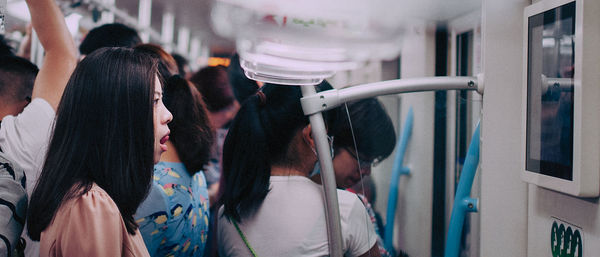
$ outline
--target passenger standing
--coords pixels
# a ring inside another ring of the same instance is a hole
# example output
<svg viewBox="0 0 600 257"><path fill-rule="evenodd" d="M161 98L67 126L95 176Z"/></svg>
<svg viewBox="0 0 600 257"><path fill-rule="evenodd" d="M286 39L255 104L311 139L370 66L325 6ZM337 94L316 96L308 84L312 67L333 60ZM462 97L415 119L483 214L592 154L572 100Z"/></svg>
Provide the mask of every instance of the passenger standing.
<svg viewBox="0 0 600 257"><path fill-rule="evenodd" d="M231 58L230 64L227 69L228 77L231 85L233 89L234 94L237 100L240 104L244 102L247 98L253 95L257 92L259 88L263 86L263 82L259 82L254 80L249 79L245 74L243 68L241 67L239 54L235 53Z"/></svg>
<svg viewBox="0 0 600 257"><path fill-rule="evenodd" d="M0 122L4 119L2 118L9 115L13 117L21 113L24 109L31 101L34 82L39 70L36 65L25 59L14 55L5 55L0 57Z"/></svg>
<svg viewBox="0 0 600 257"><path fill-rule="evenodd" d="M31 239L40 240L40 256L149 256L133 216L138 207L146 196L151 186L153 167L167 147L169 130L167 124L173 118L162 102L162 90L156 60L147 54L132 49L120 48L104 48L91 53L79 63L69 81L57 112L55 127L42 173L32 195L28 212L28 228Z"/></svg>
<svg viewBox="0 0 600 257"><path fill-rule="evenodd" d="M170 150L162 155L159 163L154 166L154 176L152 189L149 195L140 206L136 214L136 221L140 226L140 230L151 256L199 256L204 250L208 235L209 217L209 204L207 186L205 176L201 170L208 161L213 136L209 122L206 108L201 95L188 81L179 76L173 76L167 81L164 91L164 98L165 106L173 113L174 119L169 125L171 132L169 138L165 143Z"/></svg>
<svg viewBox="0 0 600 257"><path fill-rule="evenodd" d="M5 36L0 34L0 56L7 56L14 55L14 51L12 47L9 45L7 41L4 37Z"/></svg>
<svg viewBox="0 0 600 257"><path fill-rule="evenodd" d="M315 147L308 119L303 113L300 103L301 92L299 87L266 85L255 95L246 100L232 124L224 146L223 161L224 191L221 198L223 205L219 211L218 233L219 243L219 252L221 256L251 256L254 252L258 256L324 256L329 254L326 220L321 186L315 183L308 178L317 160ZM375 233L362 203L354 194L338 189L338 196L343 245L343 250L346 256L378 256Z"/></svg>
<svg viewBox="0 0 600 257"><path fill-rule="evenodd" d="M221 174L221 164L223 144L229 125L239 110L239 104L236 100L229 82L226 69L222 66L216 66L212 67L206 67L200 70L191 77L190 81L195 84L199 92L202 94L208 110L212 128L215 134L215 141L212 146L210 162L205 167L205 173L208 183L211 202L216 202L217 196L219 189L219 182Z"/></svg>
<svg viewBox="0 0 600 257"><path fill-rule="evenodd" d="M177 74L186 79L189 79L192 75L188 60L184 57L183 56L176 53L171 53L171 55L175 61L177 65Z"/></svg>
<svg viewBox="0 0 600 257"><path fill-rule="evenodd" d="M109 24L105 24L90 30L81 43L79 47L82 58L96 50L105 47L122 47L131 48L143 42L142 41L136 30L120 23L111 23Z"/></svg>
<svg viewBox="0 0 600 257"><path fill-rule="evenodd" d="M373 98L351 102L346 105L348 109L343 106L337 109L336 120L331 122L328 134L334 137L333 143L334 153L333 162L336 178L336 183L338 187L344 189L352 187L360 181L362 177L370 175L372 165L378 163L389 156L393 152L396 141L396 136L394 127L392 121L379 101ZM320 175L313 176L313 181L321 183Z"/></svg>
<svg viewBox="0 0 600 257"><path fill-rule="evenodd" d="M26 186L27 191L30 196L36 182L44 160L55 114L55 110L60 100L68 80L77 62L77 55L75 46L70 34L67 29L63 15L52 0L27 0L26 2L30 10L33 28L36 32L39 40L45 51L45 55L42 68L37 75L30 97L31 101L20 114L1 117L0 130L0 148L8 160L13 164L21 167L24 171L27 179ZM39 245L30 240L24 230L23 235L27 242L25 256L39 256ZM1 113L7 113L5 107L1 107Z"/></svg>
<svg viewBox="0 0 600 257"><path fill-rule="evenodd" d="M392 121L379 101L374 98L370 98L348 103L340 108L336 109L336 119L329 125L329 134L333 136L333 164L337 187L341 189L347 189L354 186L371 173L372 165L378 163L388 157L394 150L396 139L395 130ZM357 195L364 205L377 234L377 239L381 256L390 256L389 252L383 246L383 231L379 225L376 213L368 199L359 191ZM318 165L311 178L316 183L321 183Z"/></svg>
<svg viewBox="0 0 600 257"><path fill-rule="evenodd" d="M0 149L0 224L4 224L0 228L0 256L10 256L14 254L22 254L25 246L20 237L24 227L26 214L27 204L26 180L25 173L19 165L10 160L7 154ZM22 112L25 107L31 100L31 96L35 77L38 72L38 68L33 64L27 60L14 55L9 47L0 36L0 127L2 118L8 115L15 116Z"/></svg>

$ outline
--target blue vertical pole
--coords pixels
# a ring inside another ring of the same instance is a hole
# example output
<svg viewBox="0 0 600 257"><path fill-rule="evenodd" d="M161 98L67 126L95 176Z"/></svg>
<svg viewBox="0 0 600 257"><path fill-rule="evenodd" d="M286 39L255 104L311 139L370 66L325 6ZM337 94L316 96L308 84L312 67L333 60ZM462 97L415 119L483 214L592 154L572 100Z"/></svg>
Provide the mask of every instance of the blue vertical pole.
<svg viewBox="0 0 600 257"><path fill-rule="evenodd" d="M399 179L401 175L409 174L410 170L407 168L402 166L405 153L408 141L411 135L413 123L413 112L412 107L408 111L403 130L396 151L395 159L393 165L389 192L386 216L386 222L384 236L384 246L387 251L391 253L393 252L393 235L394 221L397 205Z"/></svg>
<svg viewBox="0 0 600 257"><path fill-rule="evenodd" d="M460 249L461 236L466 213L467 212L477 212L478 199L470 198L470 195L474 178L479 162L480 136L480 125L478 123L471 140L467 155L460 177L451 215L449 231L446 240L445 257L457 257Z"/></svg>

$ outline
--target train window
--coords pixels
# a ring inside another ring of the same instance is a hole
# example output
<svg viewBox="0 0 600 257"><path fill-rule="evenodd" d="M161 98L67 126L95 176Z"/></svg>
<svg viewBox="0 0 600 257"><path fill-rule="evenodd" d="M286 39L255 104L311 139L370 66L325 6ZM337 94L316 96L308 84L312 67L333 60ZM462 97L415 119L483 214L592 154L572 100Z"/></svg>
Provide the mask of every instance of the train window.
<svg viewBox="0 0 600 257"><path fill-rule="evenodd" d="M468 91L466 90L459 90L456 95L456 141L455 150L456 154L455 169L455 179L454 190L457 188L461 170L465 160L468 146L471 135L470 132L472 121L468 118L471 118L469 114L470 108L469 102L472 100ZM471 29L471 31L464 32L456 36L456 48L457 56L456 61L457 63L456 76L472 76L472 57L474 33Z"/></svg>

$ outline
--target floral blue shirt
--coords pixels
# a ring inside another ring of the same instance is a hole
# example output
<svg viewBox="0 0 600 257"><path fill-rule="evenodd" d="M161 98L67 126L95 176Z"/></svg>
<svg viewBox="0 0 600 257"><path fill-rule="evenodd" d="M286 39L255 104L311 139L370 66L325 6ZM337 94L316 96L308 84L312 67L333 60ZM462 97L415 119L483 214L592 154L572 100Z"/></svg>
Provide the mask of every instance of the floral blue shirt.
<svg viewBox="0 0 600 257"><path fill-rule="evenodd" d="M209 217L209 204L206 180L203 172L197 172L194 176L190 176L182 163L160 162L154 166L154 177L152 186L148 196L138 209L135 217L147 248L151 256L197 256L202 255L208 237Z"/></svg>

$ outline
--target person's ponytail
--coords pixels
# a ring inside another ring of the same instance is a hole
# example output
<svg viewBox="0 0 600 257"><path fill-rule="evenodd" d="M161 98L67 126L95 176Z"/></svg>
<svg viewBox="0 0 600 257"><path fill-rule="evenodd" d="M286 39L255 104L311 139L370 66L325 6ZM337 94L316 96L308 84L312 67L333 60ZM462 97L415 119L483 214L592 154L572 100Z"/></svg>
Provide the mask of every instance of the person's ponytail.
<svg viewBox="0 0 600 257"><path fill-rule="evenodd" d="M223 194L220 201L224 205L224 215L240 222L259 208L269 191L270 174L272 165L278 165L292 167L300 167L306 163L294 148L296 146L292 144L294 136L303 128L309 124L308 118L304 114L300 103L301 93L299 86L287 86L265 85L259 92L246 100L239 111L231 126L224 144L223 153Z"/></svg>
<svg viewBox="0 0 600 257"><path fill-rule="evenodd" d="M223 154L223 173L225 185L221 201L224 205L224 214L228 217L232 218L237 221L241 221L241 218L251 214L262 202L268 193L270 173L270 167L268 159L265 155L267 154L266 136L260 120L260 108L259 103L260 99L256 94L248 99L240 109L230 128L224 143Z"/></svg>

